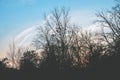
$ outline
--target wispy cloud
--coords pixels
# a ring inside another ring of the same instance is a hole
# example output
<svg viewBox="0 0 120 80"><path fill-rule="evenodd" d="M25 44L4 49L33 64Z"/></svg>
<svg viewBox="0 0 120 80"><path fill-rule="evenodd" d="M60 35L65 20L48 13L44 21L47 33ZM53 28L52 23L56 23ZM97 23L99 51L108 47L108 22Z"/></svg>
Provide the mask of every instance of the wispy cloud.
<svg viewBox="0 0 120 80"><path fill-rule="evenodd" d="M36 26L32 26L34 27L31 27L25 30L15 37L15 43L19 46L29 46L29 45L34 38L34 37L36 33L35 29L36 31Z"/></svg>
<svg viewBox="0 0 120 80"><path fill-rule="evenodd" d="M93 26L92 23L95 19L94 11L93 13L88 11L72 11L70 14L71 18L71 22L74 23L79 24L81 26L86 26L86 28L90 29L94 28L95 30L95 25ZM47 21L44 20L43 22L37 25L33 25L33 26L28 28L24 30L19 34L14 38L16 39L14 39L16 44L18 45L16 46L22 46L26 47L30 45L37 33L36 29L38 25L39 26L45 25L43 24ZM5 46L1 46L5 49L7 47ZM49 15L48 16L47 18L49 19L51 14ZM6 51L4 50L2 53L3 53ZM4 44L7 45L9 44ZM90 26L91 24L92 26Z"/></svg>
<svg viewBox="0 0 120 80"><path fill-rule="evenodd" d="M81 23L83 24L81 25L88 26L84 28L88 29L86 28L94 30L95 28L96 25L93 25L92 22L94 21L95 17L95 15L92 15L94 14L88 11L75 11L70 14L71 16L71 22L75 23L78 24L76 23L81 24ZM36 29L39 25L40 26L44 25L46 21L44 20L41 24L37 25L35 25L32 27L30 27L23 31L17 36L15 38L16 43L17 42L19 46L29 46L29 44L33 41L34 37L37 33ZM47 16L47 19L49 19L51 15L51 14ZM92 29L93 27L94 29Z"/></svg>

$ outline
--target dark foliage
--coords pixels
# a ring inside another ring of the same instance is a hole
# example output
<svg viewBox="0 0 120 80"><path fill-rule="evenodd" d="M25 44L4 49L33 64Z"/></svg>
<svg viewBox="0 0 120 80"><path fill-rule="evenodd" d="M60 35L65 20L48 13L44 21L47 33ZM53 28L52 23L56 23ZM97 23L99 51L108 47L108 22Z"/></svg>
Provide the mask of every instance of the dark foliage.
<svg viewBox="0 0 120 80"><path fill-rule="evenodd" d="M120 56L114 56L106 57L106 56L104 57L98 61L94 61L96 64L88 66L89 67L83 68L75 68L75 67L70 69L70 68L63 71L53 71L47 70L49 66L50 70L51 68L51 64L49 65L48 63L48 66L46 70L34 69L37 67L33 67L34 65L31 67L29 66L28 68L28 63L23 65L25 66L23 67L19 70L10 68L6 68L3 64L4 63L0 62L0 79L3 80L9 80L7 79L12 80L52 80L50 79L55 80L62 80L60 79L65 80L63 79L70 80L92 80L90 79L95 80L119 80L120 78L119 73L120 75L120 65L119 60L120 62ZM29 65L31 65L30 63Z"/></svg>

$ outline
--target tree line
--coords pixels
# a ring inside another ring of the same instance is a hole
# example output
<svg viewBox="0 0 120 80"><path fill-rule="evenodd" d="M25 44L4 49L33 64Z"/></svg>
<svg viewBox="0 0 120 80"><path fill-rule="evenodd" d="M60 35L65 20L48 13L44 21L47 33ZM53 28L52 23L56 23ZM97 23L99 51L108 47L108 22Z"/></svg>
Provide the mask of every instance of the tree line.
<svg viewBox="0 0 120 80"><path fill-rule="evenodd" d="M45 14L45 23L43 26L39 26L37 29L38 33L35 38L33 42L33 45L40 51L32 50L24 50L21 48L16 47L14 41L13 42L10 46L10 50L8 53L8 57L5 58L0 61L0 79L8 80L9 79L18 80L16 79L27 80L31 80L50 79L57 80L61 79L72 80L86 80L90 79L95 80L115 80L120 79L119 75L120 73L120 62L119 64L120 58L120 42L120 3L118 0L116 4L111 10L107 11L102 11L97 14L98 18L99 19L95 21L100 24L102 32L94 33L96 32L84 31L82 30L79 25L72 24L70 20L69 11L69 9L63 8L59 9L55 8L52 12L48 19ZM107 32L105 28L109 29Z"/></svg>

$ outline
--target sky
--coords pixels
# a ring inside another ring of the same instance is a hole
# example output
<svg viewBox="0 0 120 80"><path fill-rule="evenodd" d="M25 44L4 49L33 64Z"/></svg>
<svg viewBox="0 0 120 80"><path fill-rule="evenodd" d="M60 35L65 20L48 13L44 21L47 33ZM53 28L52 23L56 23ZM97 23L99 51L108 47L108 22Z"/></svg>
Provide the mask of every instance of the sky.
<svg viewBox="0 0 120 80"><path fill-rule="evenodd" d="M63 7L70 8L70 14L72 22L76 22L75 23L80 25L83 27L89 27L96 18L95 14L103 9L110 9L114 4L115 3L114 0L0 0L0 54L6 53L5 52L12 39L13 40L17 38L17 40L19 39L23 39L19 36L23 35L26 36L27 34L28 36L31 30L32 30L34 26L41 24L44 20L44 14L49 15L52 10L56 7L60 8ZM24 35L25 32L29 32L29 33Z"/></svg>

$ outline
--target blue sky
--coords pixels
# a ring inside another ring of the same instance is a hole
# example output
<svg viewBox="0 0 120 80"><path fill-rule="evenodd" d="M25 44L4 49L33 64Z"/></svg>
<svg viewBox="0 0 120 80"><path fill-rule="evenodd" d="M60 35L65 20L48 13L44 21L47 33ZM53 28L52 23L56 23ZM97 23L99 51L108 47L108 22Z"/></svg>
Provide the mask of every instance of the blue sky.
<svg viewBox="0 0 120 80"><path fill-rule="evenodd" d="M28 28L35 25L39 24L44 19L43 16L45 12L48 16L51 10L56 7L60 7L59 8L64 6L65 7L70 8L70 12L72 13L72 17L76 16L75 17L73 20L77 20L78 21L82 24L86 26L87 24L91 24L88 22L91 20L92 22L92 18L94 16L95 12L100 11L102 9L110 9L114 4L114 0L0 0L0 51L1 53L3 49L1 48L5 48L3 46L7 45L9 40L14 39L19 33ZM81 15L80 19L74 19ZM91 18L91 19L87 20L89 19L87 18ZM92 17L91 16L92 14Z"/></svg>

